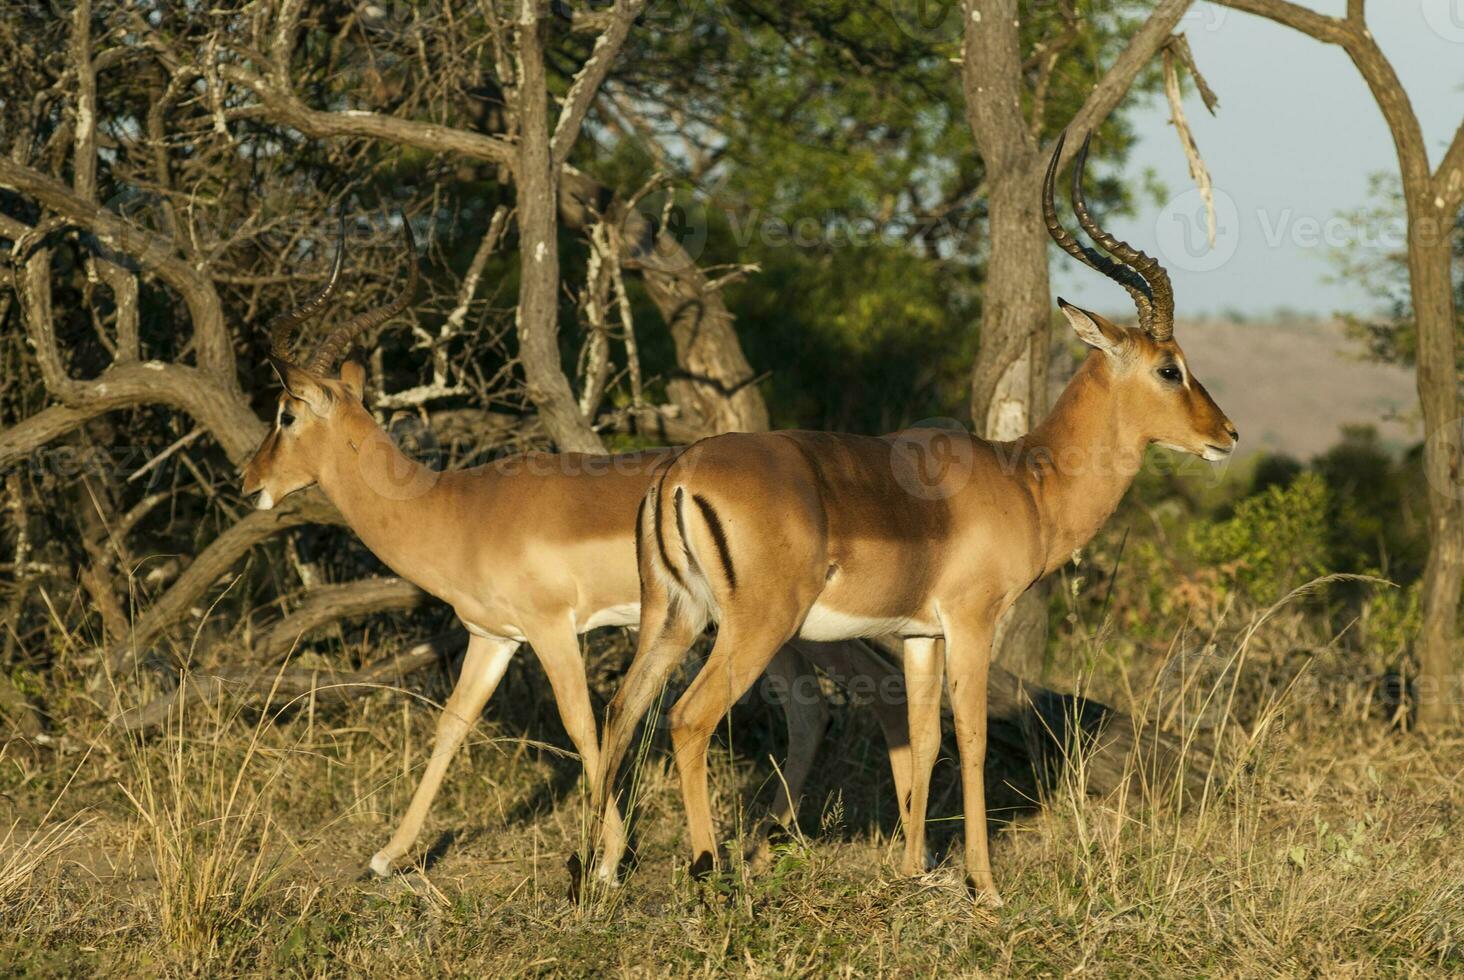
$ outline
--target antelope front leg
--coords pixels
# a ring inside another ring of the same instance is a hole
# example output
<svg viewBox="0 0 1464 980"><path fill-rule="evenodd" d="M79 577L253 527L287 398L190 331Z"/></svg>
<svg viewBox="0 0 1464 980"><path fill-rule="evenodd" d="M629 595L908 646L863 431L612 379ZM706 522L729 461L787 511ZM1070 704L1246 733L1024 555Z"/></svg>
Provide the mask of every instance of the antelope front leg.
<svg viewBox="0 0 1464 980"><path fill-rule="evenodd" d="M982 895L991 903L1000 905L1001 901L992 874L988 847L984 785L984 762L987 739L988 673L992 650L993 620L987 619L976 623L953 626L947 630L946 663L962 771L966 882L973 895Z"/></svg>
<svg viewBox="0 0 1464 980"><path fill-rule="evenodd" d="M432 802L440 787L450 762L497 686L519 644L515 641L470 635L459 678L438 720L433 750L425 771L406 813L387 846L374 855L370 863L371 870L378 875L389 875L394 863L406 854L416 842Z"/></svg>
<svg viewBox="0 0 1464 980"><path fill-rule="evenodd" d="M902 872L908 876L924 872L926 865L926 820L931 774L940 746L941 701L944 650L942 640L919 638L905 640L903 657L906 684L910 777L905 797L900 801L906 841Z"/></svg>

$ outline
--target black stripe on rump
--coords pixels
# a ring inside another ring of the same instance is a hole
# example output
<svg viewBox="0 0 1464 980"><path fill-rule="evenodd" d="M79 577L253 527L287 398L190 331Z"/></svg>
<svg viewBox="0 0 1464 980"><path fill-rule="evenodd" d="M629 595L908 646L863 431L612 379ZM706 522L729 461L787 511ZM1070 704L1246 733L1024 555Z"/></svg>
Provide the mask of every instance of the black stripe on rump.
<svg viewBox="0 0 1464 980"><path fill-rule="evenodd" d="M729 584L730 589L735 590L737 585L737 578L730 554L727 538L721 521L711 504L703 496L693 494L693 500L697 505L712 534L725 575Z"/></svg>
<svg viewBox="0 0 1464 980"><path fill-rule="evenodd" d="M663 469L660 481L655 489L655 497L653 521L656 540L660 558L675 582L682 587L686 587L677 569L671 562L664 538L662 516L662 489L666 473Z"/></svg>
<svg viewBox="0 0 1464 980"><path fill-rule="evenodd" d="M645 506L644 499L637 509L634 530L634 544L637 572L642 568L642 540Z"/></svg>
<svg viewBox="0 0 1464 980"><path fill-rule="evenodd" d="M684 553L688 562L688 575L703 575L690 544L684 519L684 488L677 486L675 493L675 509L678 533L681 539Z"/></svg>

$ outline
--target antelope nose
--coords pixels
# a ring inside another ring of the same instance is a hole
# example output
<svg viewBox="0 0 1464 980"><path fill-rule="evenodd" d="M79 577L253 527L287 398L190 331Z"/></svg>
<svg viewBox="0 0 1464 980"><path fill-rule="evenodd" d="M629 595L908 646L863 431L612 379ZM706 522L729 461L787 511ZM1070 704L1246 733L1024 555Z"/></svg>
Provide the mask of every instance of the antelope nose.
<svg viewBox="0 0 1464 980"><path fill-rule="evenodd" d="M1227 420L1225 423L1225 430L1231 439L1233 443L1238 443L1239 436L1237 430L1234 425Z"/></svg>

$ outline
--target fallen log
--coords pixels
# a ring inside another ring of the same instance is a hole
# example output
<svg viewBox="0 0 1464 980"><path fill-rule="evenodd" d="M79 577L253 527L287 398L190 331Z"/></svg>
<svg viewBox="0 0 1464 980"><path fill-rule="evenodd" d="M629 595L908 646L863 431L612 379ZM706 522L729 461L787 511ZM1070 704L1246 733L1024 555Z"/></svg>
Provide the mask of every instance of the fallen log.
<svg viewBox="0 0 1464 980"><path fill-rule="evenodd" d="M305 699L321 702L344 703L359 695L362 687L377 687L387 684L399 684L415 672L442 661L466 644L467 634L460 628L453 628L422 641L399 655L354 671L344 671L327 668L278 668L238 667L186 674L174 690L142 706L123 711L112 719L113 724L127 731L140 731L165 723L173 709L187 698L195 705L215 704L227 696L262 698L267 705Z"/></svg>

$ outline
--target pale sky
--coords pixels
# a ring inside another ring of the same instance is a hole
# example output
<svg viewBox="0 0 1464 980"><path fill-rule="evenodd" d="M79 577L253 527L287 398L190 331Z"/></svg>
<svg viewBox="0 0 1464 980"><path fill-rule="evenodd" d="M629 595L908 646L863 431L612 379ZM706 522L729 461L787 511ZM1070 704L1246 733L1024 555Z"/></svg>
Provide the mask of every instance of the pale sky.
<svg viewBox="0 0 1464 980"><path fill-rule="evenodd" d="M1141 199L1137 217L1114 216L1108 223L1118 236L1161 258L1173 278L1180 317L1238 311L1252 316L1284 308L1326 316L1343 309L1361 312L1370 304L1355 284L1333 281L1332 242L1373 249L1397 235L1396 227L1360 227L1336 218L1367 203L1370 174L1397 174L1397 160L1390 134L1363 80L1343 51L1270 21L1201 2L1181 22L1199 67L1221 100L1216 117L1210 117L1195 93L1186 97L1186 114L1215 184L1219 225L1216 249L1210 250L1195 214L1200 205L1162 95L1133 107L1131 116L1140 140L1129 157L1128 170L1136 183L1149 167L1169 191L1170 202ZM1375 0L1368 4L1370 28L1406 86L1435 168L1464 117L1464 0ZM1054 290L1072 302L1131 315L1124 294L1061 254L1053 267ZM1306 5L1323 13L1341 15L1346 0L1307 0Z"/></svg>

